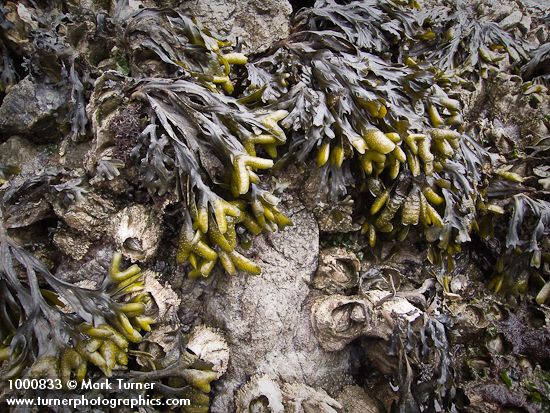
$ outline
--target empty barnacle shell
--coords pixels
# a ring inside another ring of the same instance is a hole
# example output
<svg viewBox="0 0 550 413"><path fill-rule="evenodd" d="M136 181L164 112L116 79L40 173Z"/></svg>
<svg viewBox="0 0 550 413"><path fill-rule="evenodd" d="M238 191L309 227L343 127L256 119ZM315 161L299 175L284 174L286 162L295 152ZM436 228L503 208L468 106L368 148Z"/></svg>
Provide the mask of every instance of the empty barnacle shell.
<svg viewBox="0 0 550 413"><path fill-rule="evenodd" d="M207 326L202 325L194 328L190 335L187 345L187 349L190 350L202 360L210 363L213 365L212 370L217 374L217 378L221 377L227 369L229 358L229 350L228 345L221 333L217 330Z"/></svg>
<svg viewBox="0 0 550 413"><path fill-rule="evenodd" d="M374 309L372 303L360 296L353 296L333 295L331 296L325 296L315 301L311 310L311 320L317 338L324 349L328 351L338 351L344 348L348 343L361 336L370 333L372 328L371 321Z"/></svg>
<svg viewBox="0 0 550 413"><path fill-rule="evenodd" d="M154 209L148 208L142 205L133 205L122 210L113 218L114 224L112 228L113 237L118 249L120 249L124 255L135 261L145 261L154 255L160 242L162 231L161 221Z"/></svg>
<svg viewBox="0 0 550 413"><path fill-rule="evenodd" d="M358 275L360 267L360 262L355 254L342 248L329 248L320 252L318 268L313 278L313 286L328 293L342 293L356 286L358 282Z"/></svg>
<svg viewBox="0 0 550 413"><path fill-rule="evenodd" d="M283 398L281 387L277 381L267 376L254 376L242 387L238 391L235 397L236 413L284 413Z"/></svg>
<svg viewBox="0 0 550 413"><path fill-rule="evenodd" d="M335 413L342 412L342 405L328 394L322 389L317 390L302 383L284 383L282 387L283 397L283 403L285 408L285 412L290 413Z"/></svg>
<svg viewBox="0 0 550 413"><path fill-rule="evenodd" d="M319 297L313 304L311 310L311 320L313 328L322 348L328 351L339 351L356 338L363 336L377 337L387 340L394 328L396 317L412 323L422 315L420 311L404 298L389 292L380 290L371 290L362 296L350 296L336 295Z"/></svg>
<svg viewBox="0 0 550 413"><path fill-rule="evenodd" d="M170 284L159 282L160 274L150 270L146 270L141 273L145 283L145 288L151 298L150 309L149 311L155 314L159 322L155 324L155 328L148 334L146 339L140 345L140 350L145 353L136 356L137 362L143 366L150 366L151 355L159 359L173 350L178 343L174 338L174 331L179 325L179 321L177 311L181 304L181 300Z"/></svg>
<svg viewBox="0 0 550 413"><path fill-rule="evenodd" d="M145 282L145 286L147 291L151 297L156 307L156 312L159 318L166 321L168 323L176 322L178 320L177 311L182 301L169 283L163 283L159 282L160 274L149 270L142 271L142 276Z"/></svg>
<svg viewBox="0 0 550 413"><path fill-rule="evenodd" d="M462 303L457 304L449 307L451 312L457 321L460 329L463 326L467 328L476 330L486 328L490 324L488 319L483 308L477 305Z"/></svg>

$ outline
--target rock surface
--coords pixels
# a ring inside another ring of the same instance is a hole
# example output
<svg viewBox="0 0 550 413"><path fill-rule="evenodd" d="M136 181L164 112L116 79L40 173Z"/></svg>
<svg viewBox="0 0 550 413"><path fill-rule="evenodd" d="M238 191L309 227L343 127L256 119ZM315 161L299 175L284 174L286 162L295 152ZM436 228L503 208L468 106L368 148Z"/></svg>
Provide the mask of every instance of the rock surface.
<svg viewBox="0 0 550 413"><path fill-rule="evenodd" d="M223 0L196 0L183 2L180 7L185 11L195 16L199 22L207 28L225 36L234 43L239 39L243 40L244 52L261 52L265 50L275 42L288 36L290 27L289 20L292 8L289 2L285 0L262 0L232 1L228 2Z"/></svg>
<svg viewBox="0 0 550 413"><path fill-rule="evenodd" d="M309 291L308 285L316 267L319 249L317 225L312 214L304 209L297 201L293 201L291 216L295 226L282 232L276 233L255 241L253 249L254 258L262 267L262 274L258 277L243 275L232 277L221 275L211 291L204 292L211 297L201 297L205 305L204 318L207 323L225 331L230 350L229 368L217 385L211 411L220 413L234 410L234 393L251 375L258 374L274 375L287 382L296 382L322 388L331 393L342 386L347 378L349 365L349 351L330 354L321 349L311 329L307 302Z"/></svg>
<svg viewBox="0 0 550 413"><path fill-rule="evenodd" d="M8 165L14 165L21 169L21 174L26 175L30 173L34 173L42 168L38 158L39 154L39 150L35 147L26 139L17 136L13 136L0 145L0 164Z"/></svg>
<svg viewBox="0 0 550 413"><path fill-rule="evenodd" d="M16 134L31 138L37 142L48 142L60 135L56 120L67 101L67 91L45 83L33 81L30 77L26 77L11 89L0 106L0 140L3 141Z"/></svg>
<svg viewBox="0 0 550 413"><path fill-rule="evenodd" d="M352 386L346 386L338 396L337 399L343 406L343 413L378 413L382 412L378 403L367 394L363 388L354 385Z"/></svg>

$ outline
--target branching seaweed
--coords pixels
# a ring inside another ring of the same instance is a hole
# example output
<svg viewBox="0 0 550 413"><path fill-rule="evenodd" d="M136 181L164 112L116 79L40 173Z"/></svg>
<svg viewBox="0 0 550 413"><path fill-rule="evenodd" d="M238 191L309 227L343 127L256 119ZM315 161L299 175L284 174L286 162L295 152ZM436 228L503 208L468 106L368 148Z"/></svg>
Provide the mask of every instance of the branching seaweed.
<svg viewBox="0 0 550 413"><path fill-rule="evenodd" d="M447 325L449 321L443 316L424 314L422 326L416 332L410 323L397 323L388 343L389 348L388 355L398 357L397 385L399 397L395 411L404 412L418 412L431 411L444 406L448 409L455 408L452 395L455 390L454 375L451 354L451 346L447 338Z"/></svg>
<svg viewBox="0 0 550 413"><path fill-rule="evenodd" d="M285 135L276 123L287 114L283 110L261 115L248 110L233 98L217 94L193 82L149 79L137 86L138 93L146 98L155 115L151 124L142 132L139 146L147 147L146 155L140 160L145 169L144 183L150 191L162 193L171 190L181 194L185 205L184 222L180 237L180 246L177 259L180 263L189 260L194 268L190 276L207 276L215 265L218 257L227 273L234 274L237 269L259 274L259 267L235 250L237 243L236 225L240 224L255 236L264 230L274 230L289 225L290 221L277 208L277 199L261 187L257 171L272 168L272 159L257 156L261 147L268 156L277 156L276 146L285 143ZM159 126L166 133L157 138Z"/></svg>
<svg viewBox="0 0 550 413"><path fill-rule="evenodd" d="M71 93L71 111L70 115L71 121L71 125L72 139L75 140L80 136L86 135L86 126L88 121L85 109L86 104L84 94L84 86L75 68L74 62L72 63L68 76L69 82L72 86Z"/></svg>
<svg viewBox="0 0 550 413"><path fill-rule="evenodd" d="M349 41L361 49L379 53L388 51L393 44L401 41L412 40L419 28L417 21L407 6L419 7L418 3L401 0L385 0L351 1L344 5L332 0L318 0L312 8L302 9L295 18L295 24L301 32L314 32L327 33L333 30L341 34Z"/></svg>
<svg viewBox="0 0 550 413"><path fill-rule="evenodd" d="M542 83L548 85L550 84L550 70L547 68L550 64L550 43L544 43L538 47L538 48L531 52L531 58L525 65L521 67L521 74L523 79L527 81L531 81L534 83Z"/></svg>
<svg viewBox="0 0 550 413"><path fill-rule="evenodd" d="M512 210L512 216L510 222L506 239L506 248L518 249L533 253L532 265L536 267L540 267L541 251L539 244L541 240L548 236L550 232L550 203L542 200L531 199L528 195L520 194L513 197L514 204ZM526 225L528 217L534 221L532 225ZM528 238L524 238L521 234L522 231Z"/></svg>
<svg viewBox="0 0 550 413"><path fill-rule="evenodd" d="M177 344L164 358L152 361L150 368L143 371L133 371L129 374L133 381L140 382L155 383L155 392L165 397L172 398L176 397L190 399L190 407L184 407L182 411L192 413L207 413L209 410L211 386L211 382L217 379L218 374L212 370L212 364L202 360L196 355L186 349L183 337L179 334L177 338Z"/></svg>
<svg viewBox="0 0 550 413"><path fill-rule="evenodd" d="M129 343L139 343L142 339L142 331L148 332L153 319L144 314L149 295L141 292L143 288L139 267L135 265L125 270L120 270L121 254L115 254L107 277L100 288L95 291L74 286L53 275L39 260L15 243L6 233L3 227L0 233L1 277L3 299L1 303L1 354L3 378L15 378L27 371L30 377L60 378L63 386L72 378L80 381L84 379L89 366L95 366L109 377L115 369L125 368L128 362ZM41 281L46 283L48 287L41 287Z"/></svg>
<svg viewBox="0 0 550 413"><path fill-rule="evenodd" d="M120 42L130 54L131 73L141 79L128 78L114 72L106 72L96 83L96 90L92 98L97 102L94 116L99 124L116 109L115 100L122 102L129 93L132 101L145 103L150 109L149 123L137 137L137 145L128 152L138 161L142 186L155 195L175 194L182 205L183 226L181 231L177 262L189 261L194 269L188 274L193 277L208 276L219 258L226 271L231 274L241 269L256 274L261 271L257 265L236 250L238 239L246 232L257 235L264 230L272 231L292 223L277 208L278 200L260 184L259 171L271 168L279 146L285 144L286 136L277 123L287 115L285 111L248 110L242 103L222 92L232 93L234 88L230 75L231 65L245 65L248 59L241 53L222 53L229 45L202 29L189 18L171 10L144 9L131 16ZM105 152L96 162L96 179L114 179L125 165ZM161 73L164 77L143 77L141 62L147 59L155 64L168 65ZM122 83L124 91L115 91ZM119 154L124 160L127 154Z"/></svg>
<svg viewBox="0 0 550 413"><path fill-rule="evenodd" d="M523 62L528 57L526 45L524 41L510 34L495 23L487 20L475 2L458 1L446 6L439 6L426 13L423 20L423 25L427 26L426 30L420 37L421 42L416 42L409 54L414 57L421 57L446 71L455 71L461 76L467 76L475 70L481 77L485 77L489 69L497 67L497 63L508 56L510 64Z"/></svg>
<svg viewBox="0 0 550 413"><path fill-rule="evenodd" d="M401 65L363 50L379 51L390 42L386 34L386 45L370 43L372 27L362 24L364 19L388 19L403 32L403 38L412 38L420 28L409 13L393 2L352 3L344 4L318 2L313 10L303 10L298 16L298 27L309 29L295 32L274 54L256 61L254 70L249 64L247 95L239 101L254 106L270 102L268 107L290 112L280 123L289 133L289 149L278 163L283 164L292 158L308 163L314 153L316 164L321 170L321 188L327 188L333 200L343 197L350 190L359 192L366 210L362 232L368 235L370 245L374 247L379 233L404 239L410 226L421 225L429 241L439 241L440 248L452 254L460 249L459 244L467 241L475 219L475 202L481 179L479 168L486 153L474 140L462 133L461 103L453 98L450 79L428 63L407 59Z"/></svg>
<svg viewBox="0 0 550 413"><path fill-rule="evenodd" d="M246 56L240 53L222 53L222 47L229 46L229 42L217 39L208 31L200 27L189 18L174 10L143 9L132 16L127 24L123 39L124 49L130 53L130 62L133 72L142 70L143 62L155 55L163 62L171 67L166 75L172 75L183 72L199 80L211 90L215 90L219 86L228 93L232 93L234 86L229 76L231 64L245 64L247 60Z"/></svg>

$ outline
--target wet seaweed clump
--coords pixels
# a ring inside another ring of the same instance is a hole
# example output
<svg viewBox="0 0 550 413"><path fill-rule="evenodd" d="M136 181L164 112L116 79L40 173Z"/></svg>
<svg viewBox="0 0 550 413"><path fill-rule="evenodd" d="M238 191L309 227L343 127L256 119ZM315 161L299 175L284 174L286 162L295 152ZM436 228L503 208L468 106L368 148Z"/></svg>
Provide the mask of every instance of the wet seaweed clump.
<svg viewBox="0 0 550 413"><path fill-rule="evenodd" d="M143 105L148 117L134 147L129 149L124 156L136 161L142 186L154 197L171 196L180 206L182 224L176 261L191 263L190 277L208 277L218 260L227 273L236 274L238 270L259 275L261 268L238 250L239 240L268 231L274 231L292 224L278 207L278 200L260 179L260 172L271 168L279 146L285 144L286 136L278 124L288 113L282 110L250 110L233 97L232 66L246 64L247 58L242 53L228 52L229 44L214 37L187 18L178 13L148 9L133 15L129 21L121 41L127 47L132 77L108 71L96 82L92 100L97 103L93 110L97 129L112 121L119 109L108 102L116 95L122 103ZM108 165L118 171L107 175L111 179L119 174L118 169L125 166L110 155L108 146L116 147L117 143L111 139L108 145L101 145L97 158L96 177ZM166 66L163 72L155 71L152 78L138 71L145 67L134 63L147 57L148 62ZM180 28L168 32L166 26Z"/></svg>
<svg viewBox="0 0 550 413"><path fill-rule="evenodd" d="M318 1L313 8L300 11L295 18L296 31L269 55L248 65L247 96L241 99L253 107L265 106L290 112L280 123L289 136L288 150L278 162L283 165L293 159L307 164L310 170L318 169L320 196L329 198L331 203L337 203L351 194L355 205L354 212L371 247L375 247L379 239L405 239L410 229L417 227L429 242L434 242L442 252L451 256L460 251L462 244L470 240L470 234L474 226L475 205L482 179L481 166L486 161L486 152L465 130L458 81L428 57L420 58L401 45L417 43L425 32L415 4L404 2L347 2L343 4L327 1Z"/></svg>
<svg viewBox="0 0 550 413"><path fill-rule="evenodd" d="M121 256L118 252L113 257L108 275L98 290L88 290L66 282L52 274L45 265L10 238L2 226L0 250L2 255L2 369L4 377L11 379L24 375L35 378L59 378L64 387L70 379L82 382L93 365L109 378L115 370L127 369L130 345L141 342L144 333L150 331L154 319L145 312L149 296L144 290L139 267L134 265L124 270L120 268Z"/></svg>
<svg viewBox="0 0 550 413"><path fill-rule="evenodd" d="M0 4L0 141L14 156L9 160L0 152L0 373L6 378L57 378L62 381L120 377L133 382L155 382L153 396L190 398L195 412L208 412L213 384L227 369L230 348L218 331L203 325L210 310L194 308L198 296L216 300L220 283L249 282L253 289L262 279L202 280L217 273L259 275L262 269L247 250L257 236L265 236L263 248L278 238L269 235L292 225L280 193L288 174L306 181L304 194L296 181L288 185L318 220L322 243L333 247L322 251L304 311L319 347L326 352L343 352L358 394L367 388L379 390L390 412L463 411L479 406L509 406L530 411L549 403L547 305L550 294L550 121L548 113L548 16L535 17L531 0L514 1L507 18L494 0L421 2L414 0L319 0L293 13L290 35L261 53L247 54L182 12L181 5L160 9L122 1L24 1ZM235 411L344 411L348 407L322 389L247 370L234 397ZM160 321L140 268L158 271L158 276L187 297L174 304L173 316ZM102 265L114 250L111 264L94 290L66 281L83 277L78 269ZM349 225L325 225L321 215L328 210L344 215ZM33 160L40 168L24 164L29 152L38 153ZM173 323L178 331L168 333L165 323Z"/></svg>
<svg viewBox="0 0 550 413"><path fill-rule="evenodd" d="M157 359L137 370L130 369L138 355L153 357L139 350L137 346L151 329L156 320L151 316L151 306L149 294L145 290L140 268L134 264L125 269L121 268L122 256L119 252L113 255L107 276L97 290L81 288L66 282L53 275L37 258L19 246L2 231L0 250L2 257L2 313L0 359L0 369L7 380L23 377L52 379L56 390L74 391L73 380L80 384L85 380L96 380L102 377L120 378L125 381L154 383L155 397L177 397L187 398L191 401L194 411L209 411L211 383L223 374L212 370L214 364L203 360L186 348L186 341L180 336L172 350L162 358ZM135 397L142 392L118 387L113 391Z"/></svg>
<svg viewBox="0 0 550 413"><path fill-rule="evenodd" d="M412 47L410 53L412 57L432 62L435 66L445 72L466 80L486 78L492 73L500 71L513 71L518 72L519 67L528 57L529 44L521 37L513 34L491 19L487 12L487 6L480 2L455 1L436 6L424 12L419 20L424 31L417 36L418 42Z"/></svg>
<svg viewBox="0 0 550 413"><path fill-rule="evenodd" d="M504 240L497 250L499 254L488 286L498 292L517 294L534 293L537 303L542 304L546 302L549 294L549 285L548 280L550 275L548 266L549 254L548 236L550 232L550 203L547 195L545 179L545 163L548 158L544 152L536 150L526 156L528 168L525 172L532 174L529 179L510 169L502 172L503 180L492 182L488 189L488 197L492 204L482 206L485 213L480 220L481 226L481 233L487 241L495 237ZM514 170L517 165L510 165ZM493 213L487 213L491 208Z"/></svg>

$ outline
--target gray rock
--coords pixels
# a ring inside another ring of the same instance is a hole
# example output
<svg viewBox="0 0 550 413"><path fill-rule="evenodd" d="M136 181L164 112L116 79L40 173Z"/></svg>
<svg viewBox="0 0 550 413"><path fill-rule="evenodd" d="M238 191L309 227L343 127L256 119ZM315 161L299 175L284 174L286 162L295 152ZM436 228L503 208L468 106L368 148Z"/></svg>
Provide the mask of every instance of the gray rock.
<svg viewBox="0 0 550 413"><path fill-rule="evenodd" d="M90 240L83 237L79 234L71 231L65 228L62 228L55 233L53 239L54 244L58 249L71 258L77 261L83 259L90 248L92 243Z"/></svg>
<svg viewBox="0 0 550 413"><path fill-rule="evenodd" d="M525 33L529 32L531 28L532 20L531 16L527 15L524 15L521 20L518 24L518 27Z"/></svg>
<svg viewBox="0 0 550 413"><path fill-rule="evenodd" d="M56 118L68 101L67 90L40 82L36 83L28 76L10 90L0 107L0 141L4 141L12 135L22 135L36 142L50 142L60 135L56 122Z"/></svg>
<svg viewBox="0 0 550 413"><path fill-rule="evenodd" d="M114 203L109 199L105 198L94 192L88 192L84 198L79 202L74 202L67 206L60 200L56 199L52 199L53 206L55 214L61 219L72 229L92 239L99 239L103 234L108 233L113 224L113 216L117 211Z"/></svg>
<svg viewBox="0 0 550 413"><path fill-rule="evenodd" d="M207 28L226 37L234 43L238 37L244 41L244 52L262 52L274 43L288 36L290 27L289 17L293 9L287 0L262 0L232 1L228 2L223 0L196 0L192 1L186 1L180 6L183 11L192 14L203 25Z"/></svg>
<svg viewBox="0 0 550 413"><path fill-rule="evenodd" d="M91 289L95 289L99 287L108 273L110 262L114 251L112 245L105 243L91 243L88 251L86 252L87 256L82 260L77 260L71 259L62 261L60 265L56 268L55 275L65 281L73 283L78 283L82 287ZM67 237L61 240L61 243L65 242L70 251L67 251L67 255L76 251L76 246L70 244L83 238L77 234L71 240Z"/></svg>
<svg viewBox="0 0 550 413"><path fill-rule="evenodd" d="M17 136L13 136L0 145L0 164L9 165L14 165L21 169L21 175L26 175L31 173L35 173L42 166L37 158L39 154L39 149L31 144L28 140Z"/></svg>
<svg viewBox="0 0 550 413"><path fill-rule="evenodd" d="M212 413L234 411L233 399L236 392L253 374L266 374L278 377L283 381L301 383L311 386L324 388L330 393L337 390L346 383L349 360L349 352L328 353L321 349L314 335L309 321L308 284L316 267L319 250L317 225L313 216L298 201L293 201L293 205L285 209L297 212L289 214L294 223L294 227L255 240L253 250L247 254L262 266L262 274L258 276L239 275L234 277L218 274L218 282L211 285L202 298L204 308L203 318L206 324L223 329L230 349L230 358L228 370L218 383L211 409Z"/></svg>

